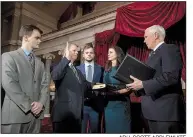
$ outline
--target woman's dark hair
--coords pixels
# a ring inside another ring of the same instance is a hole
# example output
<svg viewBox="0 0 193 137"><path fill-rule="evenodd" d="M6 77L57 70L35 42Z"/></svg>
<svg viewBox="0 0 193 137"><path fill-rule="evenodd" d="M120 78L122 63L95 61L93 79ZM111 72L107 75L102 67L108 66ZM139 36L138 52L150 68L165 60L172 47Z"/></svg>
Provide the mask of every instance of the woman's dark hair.
<svg viewBox="0 0 193 137"><path fill-rule="evenodd" d="M113 46L108 49L114 49L116 54L117 54L117 65L116 63L117 67L118 67L122 61L124 59L125 55L121 48L117 46ZM110 71L112 67L112 62L108 60L106 63L105 67L105 71Z"/></svg>

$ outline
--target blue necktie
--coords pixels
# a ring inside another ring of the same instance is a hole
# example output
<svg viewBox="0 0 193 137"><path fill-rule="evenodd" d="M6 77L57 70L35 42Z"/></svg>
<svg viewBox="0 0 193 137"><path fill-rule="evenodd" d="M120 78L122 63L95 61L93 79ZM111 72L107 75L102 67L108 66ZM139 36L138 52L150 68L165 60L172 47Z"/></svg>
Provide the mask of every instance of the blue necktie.
<svg viewBox="0 0 193 137"><path fill-rule="evenodd" d="M90 65L88 65L88 70L87 77L87 81L92 82L92 66Z"/></svg>

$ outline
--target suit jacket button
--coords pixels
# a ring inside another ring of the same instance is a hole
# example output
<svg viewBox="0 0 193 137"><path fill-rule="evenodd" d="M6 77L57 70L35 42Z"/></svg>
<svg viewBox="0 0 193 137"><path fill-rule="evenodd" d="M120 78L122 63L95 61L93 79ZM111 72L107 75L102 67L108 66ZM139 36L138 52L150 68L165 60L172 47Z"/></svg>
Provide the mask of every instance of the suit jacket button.
<svg viewBox="0 0 193 137"><path fill-rule="evenodd" d="M33 82L36 83L36 81Z"/></svg>

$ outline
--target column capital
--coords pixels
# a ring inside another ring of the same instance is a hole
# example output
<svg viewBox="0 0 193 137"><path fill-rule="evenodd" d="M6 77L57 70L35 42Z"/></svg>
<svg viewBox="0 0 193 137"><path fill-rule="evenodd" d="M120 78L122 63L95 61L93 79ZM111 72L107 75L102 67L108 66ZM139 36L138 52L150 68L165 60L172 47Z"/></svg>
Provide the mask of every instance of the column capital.
<svg viewBox="0 0 193 137"><path fill-rule="evenodd" d="M43 58L46 59L50 59L51 60L55 58L55 55L50 53L47 53L43 55Z"/></svg>
<svg viewBox="0 0 193 137"><path fill-rule="evenodd" d="M64 49L58 51L58 55L59 55L63 56L64 52Z"/></svg>

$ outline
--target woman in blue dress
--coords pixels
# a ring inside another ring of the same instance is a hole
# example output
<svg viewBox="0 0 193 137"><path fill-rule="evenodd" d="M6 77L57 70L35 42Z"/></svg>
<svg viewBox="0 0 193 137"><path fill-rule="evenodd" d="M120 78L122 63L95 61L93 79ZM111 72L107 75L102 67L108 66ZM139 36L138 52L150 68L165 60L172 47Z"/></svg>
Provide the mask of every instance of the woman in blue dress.
<svg viewBox="0 0 193 137"><path fill-rule="evenodd" d="M113 92L110 92L114 94L107 94L105 97L106 104L105 111L105 133L131 133L131 123L130 104L130 99L128 94L129 92L129 90L125 88L125 87L121 89L120 86L121 83L117 80L113 78L114 75L119 65L122 61L124 57L124 54L120 47L116 46L112 47L110 47L108 51L108 60L106 65L105 68L103 83L105 83L108 85L109 85L114 88Z"/></svg>

